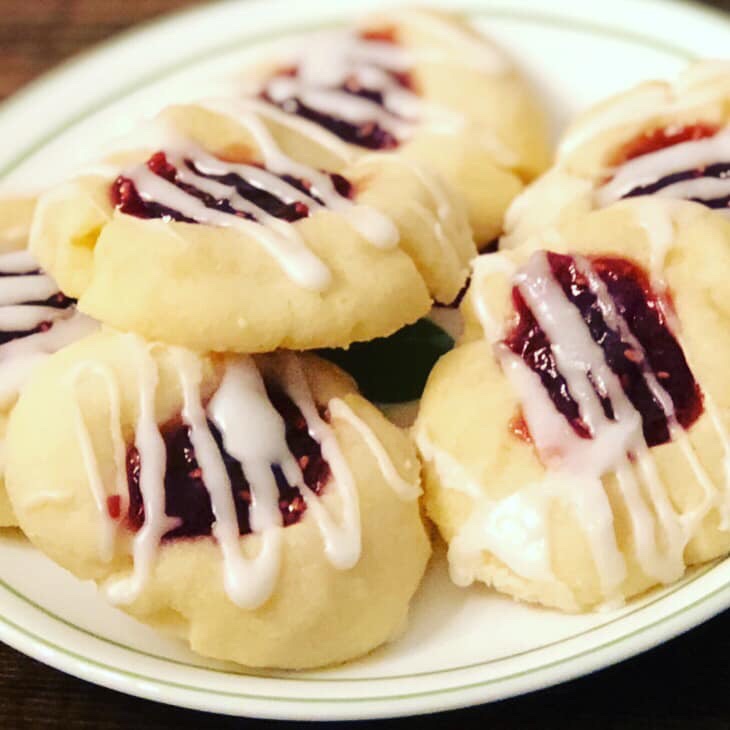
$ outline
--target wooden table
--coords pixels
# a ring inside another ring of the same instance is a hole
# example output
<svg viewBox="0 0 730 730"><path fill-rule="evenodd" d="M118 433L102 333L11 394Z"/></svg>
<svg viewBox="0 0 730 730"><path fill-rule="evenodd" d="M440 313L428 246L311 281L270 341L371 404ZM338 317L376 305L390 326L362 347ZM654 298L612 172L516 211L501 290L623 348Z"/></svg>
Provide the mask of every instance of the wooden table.
<svg viewBox="0 0 730 730"><path fill-rule="evenodd" d="M554 727L598 730L619 728L623 730L691 728L695 730L730 729L730 613L725 613L688 634L649 653L586 678L517 699L440 716L446 727L519 728L523 730ZM72 678L34 661L0 644L0 730L43 730L50 727L94 730L163 728L216 730L264 725L255 721L219 717L173 708L125 696ZM101 41L129 26L171 10L195 4L192 0L0 0L0 98L6 97L22 85L80 49ZM419 727L423 720L415 718L392 723L401 727ZM710 3L730 11L730 0L716 0Z"/></svg>

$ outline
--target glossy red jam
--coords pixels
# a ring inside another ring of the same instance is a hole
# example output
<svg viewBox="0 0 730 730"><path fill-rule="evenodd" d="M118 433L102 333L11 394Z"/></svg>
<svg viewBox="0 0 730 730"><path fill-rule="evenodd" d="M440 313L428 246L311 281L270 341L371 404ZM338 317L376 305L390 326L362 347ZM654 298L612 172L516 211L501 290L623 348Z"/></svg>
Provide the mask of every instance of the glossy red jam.
<svg viewBox="0 0 730 730"><path fill-rule="evenodd" d="M310 211L307 205L298 201L289 203L280 199L272 193L255 186L233 171L222 176L205 173L197 167L194 160L187 159L184 164L199 176L230 186L241 196L258 206L272 216L292 223L308 216ZM157 218L190 223L197 222L182 213L153 200L143 199L132 180L120 175L112 184L111 193L112 204L123 213L146 219ZM151 171L200 201L208 208L255 221L254 216L247 212L238 211L227 199L221 199L180 180L177 169L168 161L164 152L160 151L151 156L146 164ZM281 174L281 179L316 200L323 203L312 190L311 182ZM341 175L330 175L336 191L345 197L351 197L353 190L351 184Z"/></svg>
<svg viewBox="0 0 730 730"><path fill-rule="evenodd" d="M680 143L712 137L719 131L719 126L710 124L699 123L692 125L676 126L657 128L644 132L634 139L630 141L617 152L611 163L615 166L644 155L652 153Z"/></svg>
<svg viewBox="0 0 730 730"><path fill-rule="evenodd" d="M646 272L632 260L615 257L591 257L589 261L594 271L603 282L619 313L646 354L648 365L674 404L676 419L682 427L689 428L703 412L702 393L692 374L681 347L668 326L665 314L665 304L652 287ZM646 383L640 353L605 321L596 297L571 256L548 253L550 268L566 297L579 311L593 339L602 348L607 365L618 377L627 396L642 418L644 437L651 447L670 440L668 417ZM591 431L581 417L579 408L557 366L548 337L538 324L517 287L512 292L517 319L504 343L539 376L553 403L581 438L592 438ZM615 419L611 402L596 390L608 419Z"/></svg>
<svg viewBox="0 0 730 730"><path fill-rule="evenodd" d="M262 98L278 106L288 113L295 114L311 121L328 130L344 141L357 146L372 150L391 150L399 146L400 142L394 135L374 119L361 123L354 123L308 106L296 96L284 100L275 101L265 90L262 94ZM384 108L385 102L382 91L362 85L355 75L351 75L339 86L334 89L354 96L367 99ZM361 40L394 45L399 43L396 29L390 27L366 31L360 34ZM398 72L387 69L381 69L402 88L413 91L415 87L412 75L407 72ZM282 70L277 76L297 77L299 73L297 67Z"/></svg>
<svg viewBox="0 0 730 730"><path fill-rule="evenodd" d="M186 426L178 422L162 429L167 452L167 461L165 479L165 506L167 516L180 519L180 525L165 535L164 539L187 538L209 536L215 520L209 495ZM268 388L270 400L286 424L286 438L289 449L300 465L305 484L317 494L321 494L330 478L330 468L322 455L319 443L313 439L303 416L291 399L277 388ZM249 508L251 501L251 490L240 463L224 450L220 433L210 421L209 426L223 458L229 478L241 536L250 533ZM139 486L140 470L140 454L134 446L127 452L127 469L130 506L125 522L131 530L138 531L144 523L144 506ZM279 489L279 506L284 526L292 525L299 521L307 507L299 490L287 482L278 465L272 463L271 468ZM119 501L108 504L109 515L115 519L120 518Z"/></svg>

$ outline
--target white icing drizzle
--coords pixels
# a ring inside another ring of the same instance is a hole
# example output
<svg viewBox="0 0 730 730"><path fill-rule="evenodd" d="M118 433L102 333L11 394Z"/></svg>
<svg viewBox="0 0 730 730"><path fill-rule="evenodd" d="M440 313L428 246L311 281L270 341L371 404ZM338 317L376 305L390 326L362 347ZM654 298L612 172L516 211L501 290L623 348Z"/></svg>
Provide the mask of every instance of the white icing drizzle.
<svg viewBox="0 0 730 730"><path fill-rule="evenodd" d="M302 202L313 212L329 209L344 216L351 226L369 243L379 248L388 249L396 247L401 236L393 221L376 209L355 203L339 193L329 175L290 158L280 149L262 118L267 115L279 123L286 114L277 115L273 107L254 100L210 99L200 103L204 108L230 118L245 128L253 138L263 158L265 170L258 166L228 162L210 155L189 140L183 140L173 133L168 134L165 152L170 163L174 165L183 181L230 203L235 209L254 216L254 221L204 206L202 201L152 172L145 164L140 164L122 173L134 183L141 197L178 211L187 218L203 224L235 228L252 237L275 259L290 278L302 287L318 291L326 289L331 281L331 273L325 264L309 249L296 226L273 216L237 193L234 186L197 174L187 166L186 160L192 160L202 173L216 175L234 173L256 187L266 190L287 203ZM332 150L336 148L316 124L297 125L297 131ZM311 194L304 193L280 178L285 174L306 181L311 185ZM268 111L261 115L260 110L267 107Z"/></svg>
<svg viewBox="0 0 730 730"><path fill-rule="evenodd" d="M300 410L308 425L310 433L320 445L323 457L330 464L335 488L341 505L341 525L336 523L323 504L301 479L297 486L317 522L325 543L325 553L332 564L341 569L348 569L356 564L361 554L361 529L359 503L356 486L348 464L342 453L333 430L320 416L298 359L291 353L281 353L287 393Z"/></svg>
<svg viewBox="0 0 730 730"><path fill-rule="evenodd" d="M620 166L613 178L596 192L596 202L602 207L618 200L637 187L649 185L676 173L691 170L701 170L710 165L721 162L730 162L730 129L727 128L711 137L681 143L631 159ZM678 198L693 198L708 199L724 197L730 195L730 180L727 176L717 178L700 176L668 185L656 191L651 195ZM719 211L730 216L730 210Z"/></svg>
<svg viewBox="0 0 730 730"><path fill-rule="evenodd" d="M135 446L139 454L140 462L139 487L144 509L145 518L142 526L135 536L133 542L133 569L130 576L122 578L107 585L107 594L112 602L122 605L129 605L138 598L153 570L159 544L163 536L179 525L178 520L168 517L165 511L164 481L166 466L166 449L164 441L157 425L155 410L155 394L159 377L155 361L146 343L135 335L126 335L133 348L138 372L138 415L135 430Z"/></svg>
<svg viewBox="0 0 730 730"><path fill-rule="evenodd" d="M58 287L50 276L43 274L31 274L6 277L0 288L0 306L14 305L32 301L43 301L58 292Z"/></svg>
<svg viewBox="0 0 730 730"><path fill-rule="evenodd" d="M730 490L730 440L712 398L705 393L705 407L724 449L726 485L719 490L703 467L685 430L678 424L673 403L649 365L648 356L617 309L604 284L585 258L573 256L577 270L584 276L606 322L634 352L647 386L665 414L672 442L681 450L702 493L698 503L681 515L675 510L644 438L640 413L632 405L576 308L571 304L553 275L545 252L539 251L519 272L507 257L499 254L477 259L474 269L475 305L483 330L520 402L536 448L547 471L544 479L525 486L498 503L476 494L473 486L464 490L477 501L472 515L449 548L454 580L467 585L479 574L481 550L489 550L519 575L529 579L550 582L556 580L551 568L549 509L553 498L569 504L585 532L606 599L614 599L626 573L625 562L616 542L612 512L601 479L613 472L629 515L638 563L646 575L664 583L674 581L684 572L684 550L710 509L719 508L727 527ZM581 440L554 406L538 376L502 343L505 325L490 311L481 287L495 273L513 280L549 341L558 367L593 437ZM426 452L418 440L425 457L443 470L444 458L431 444ZM607 419L596 391L610 400L616 420ZM452 488L460 488L459 481L446 474ZM657 266L664 264L662 252L654 258ZM659 252L667 251L663 241Z"/></svg>
<svg viewBox="0 0 730 730"><path fill-rule="evenodd" d="M35 271L38 267L38 263L30 252L26 249L15 251L0 255L0 272L6 274L21 274Z"/></svg>
<svg viewBox="0 0 730 730"><path fill-rule="evenodd" d="M666 257L674 237L674 218L680 214L686 215L691 212L678 201L643 198L633 202L634 211L642 226L647 232L651 249L651 268L654 286L660 292L665 290L666 286L662 276ZM730 531L730 434L725 426L719 409L711 393L705 388L703 392L703 401L704 409L722 446L723 452L723 466L725 477L725 486L721 497L714 500L721 516L721 529ZM688 362L690 369L694 370L690 350L684 345L676 315L671 308L664 308L664 314L670 330L682 349ZM711 487L709 477L704 476L699 480L705 491L706 497ZM696 473L700 465L692 463L693 469ZM686 434L680 434L686 439ZM725 68L724 64L717 64Z"/></svg>
<svg viewBox="0 0 730 730"><path fill-rule="evenodd" d="M278 469L289 484L298 488L322 536L327 559L338 569L347 570L358 562L362 549L358 489L332 428L320 416L298 358L289 352L276 355L276 380L299 409L331 470L327 499L320 498L304 482L302 468L287 447L285 422L269 399L262 376L252 356L228 357L220 384L206 408L201 400L202 362L193 352L169 347L169 361L179 381L183 398L182 414L210 500L215 520L211 533L221 549L225 591L232 602L250 610L264 604L274 590L280 570L284 530L279 505L279 494L274 468ZM162 537L180 523L165 514L165 444L153 409L159 373L152 351L157 345L148 345L134 335L124 335L134 351L139 399L135 441L141 464L139 488L144 505L145 521L133 541L133 568L130 575L109 583L106 588L111 601L126 605L137 599L153 572ZM79 380L93 374L104 381L109 404L110 430L115 456L116 475L121 491L126 493L126 453L122 434L119 385L111 368L92 361L82 361L68 376L76 415L76 429L88 479L100 519L100 553L105 560L112 557L117 524L109 515L107 494L89 431L74 392ZM251 491L250 526L259 548L253 557L244 554L230 481L223 457L209 426L211 420L220 433L225 450L241 464ZM419 490L401 478L373 432L336 398L331 403L339 417L352 425L372 452L384 476L397 495L406 500L416 499ZM127 514L128 494L122 504L121 514ZM339 517L332 516L329 505L336 505Z"/></svg>
<svg viewBox="0 0 730 730"><path fill-rule="evenodd" d="M255 98L242 98L237 102L241 108L246 108L264 118L294 131L305 138L314 142L338 158L344 163L353 163L357 155L352 148L333 133L327 129L306 118L288 113L265 101Z"/></svg>
<svg viewBox="0 0 730 730"><path fill-rule="evenodd" d="M65 313L63 309L40 305L10 305L4 306L0 305L0 331L5 332L24 331L34 329L44 322L51 322L63 317Z"/></svg>
<svg viewBox="0 0 730 730"><path fill-rule="evenodd" d="M383 73L387 80L380 84L384 99L383 107L375 101L336 89L313 87L307 81L286 77L276 77L269 82L266 88L268 95L274 103L286 106L287 100L297 98L306 106L324 114L338 118L353 124L361 124L367 122L375 122L400 140L407 138L413 128L413 121L406 121L409 117L413 120L421 106L420 99L400 87ZM372 85L375 79L374 74L356 73L360 80L368 79ZM386 84L397 89L389 89Z"/></svg>
<svg viewBox="0 0 730 730"><path fill-rule="evenodd" d="M263 604L273 591L280 568L282 537L282 520L278 505L278 489L271 465L276 464L290 483L301 482L301 472L286 443L284 422L269 400L260 374L251 357L241 357L227 367L223 380L208 409L211 418L222 434L224 448L241 463L251 490L250 523L252 531L259 534L261 543L258 555L250 561L243 557L239 543L239 530L231 488L221 456L207 425L202 407L187 399L183 418L189 415L192 407L198 410L197 419L190 424L198 427L194 447L202 446L200 463L207 488L210 494L216 520L214 535L219 540L223 554L226 591L231 599L241 607L254 608ZM207 480L209 475L214 478L210 484Z"/></svg>
<svg viewBox="0 0 730 730"><path fill-rule="evenodd" d="M491 48L461 29L455 28L435 17L427 19L437 30L442 26L451 40L459 40L461 53L455 54L437 49L410 49L382 41L365 39L352 31L338 31L318 36L296 60L297 77L275 76L262 89L271 100L285 111L294 110L293 103L295 99L318 112L356 125L372 123L380 126L402 143L412 136L417 125L424 124L435 133L456 133L465 125L464 115L444 106L430 103L396 81L391 74L408 72L418 61L480 67L473 62L478 56L470 50L479 47L481 60L498 56ZM362 87L380 94L381 102L342 90L342 85L353 82ZM497 147L503 153L506 147L492 135L484 140L484 145ZM494 64L482 64L480 70L495 73ZM506 155L513 160L512 151L506 150Z"/></svg>
<svg viewBox="0 0 730 730"><path fill-rule="evenodd" d="M288 100L298 98L307 106L325 114L357 124L368 122L377 123L400 140L408 138L422 112L422 101L416 94L398 84L390 73L408 72L412 65L411 55L406 49L386 42L362 39L354 31L338 31L319 37L317 44L312 44L298 60L297 78L275 77L265 86L266 93L276 104L285 105ZM338 89L350 79L354 79L360 84L382 95L382 104Z"/></svg>
<svg viewBox="0 0 730 730"><path fill-rule="evenodd" d="M673 83L659 82L648 83L622 96L612 99L601 108L592 110L572 125L562 139L557 152L557 164L561 165L581 147L602 134L620 127L630 125L642 126L656 119L669 119L710 104L722 104L729 90L727 82L730 65L727 60L707 60L693 64L677 76Z"/></svg>
<svg viewBox="0 0 730 730"><path fill-rule="evenodd" d="M246 129L253 137L263 157L264 164L268 170L280 175L289 175L309 182L313 193L324 203L324 207L344 216L368 243L383 249L396 248L400 239L400 234L394 223L381 212L371 207L354 203L337 192L330 176L309 166L294 160L284 154L259 116L252 112L252 108L246 100L222 99L213 99L202 102L202 106L214 112L231 118ZM316 211L323 207L311 198L307 205ZM241 177L247 177L240 170ZM255 172L259 168L252 168Z"/></svg>
<svg viewBox="0 0 730 730"><path fill-rule="evenodd" d="M56 351L95 331L99 324L74 308L67 317L54 320L52 327L45 331L10 341L0 346L0 403L4 404L14 400L31 373L35 365Z"/></svg>
<svg viewBox="0 0 730 730"><path fill-rule="evenodd" d="M126 460L124 443L121 431L121 413L119 392L114 372L110 368L99 363L84 361L71 370L67 379L67 386L72 392L72 403L75 432L78 440L87 477L99 518L100 537L100 558L107 563L113 557L117 523L110 516L108 506L108 494L104 482L88 428L86 424L76 392L79 382L83 381L87 382L91 376L103 380L108 400L110 428L116 474L116 485L120 499L121 514L126 513L129 501L126 486Z"/></svg>
<svg viewBox="0 0 730 730"><path fill-rule="evenodd" d="M355 413L346 402L341 399L333 399L328 406L333 418L344 421L357 431L375 458L382 474L393 490L402 500L407 501L415 500L423 493L418 484L413 484L402 477L396 468L384 447L370 427L359 417Z"/></svg>
<svg viewBox="0 0 730 730"><path fill-rule="evenodd" d="M371 68L376 72L388 71L398 73L408 72L413 64L412 54L409 50L399 45L377 40L370 40L360 37L356 31L348 30L338 30L317 35L316 42L310 42L296 59L298 75L305 82L326 87L343 85L353 73L366 72Z"/></svg>
<svg viewBox="0 0 730 730"><path fill-rule="evenodd" d="M40 272L37 262L26 249L0 255L0 281L0 332L26 332L34 330L43 323L48 323L48 329L12 339L0 345L0 404L8 404L14 400L36 364L50 354L95 330L98 325L92 320L79 312L74 305L63 308L28 303L46 300L59 292L58 286L49 276Z"/></svg>

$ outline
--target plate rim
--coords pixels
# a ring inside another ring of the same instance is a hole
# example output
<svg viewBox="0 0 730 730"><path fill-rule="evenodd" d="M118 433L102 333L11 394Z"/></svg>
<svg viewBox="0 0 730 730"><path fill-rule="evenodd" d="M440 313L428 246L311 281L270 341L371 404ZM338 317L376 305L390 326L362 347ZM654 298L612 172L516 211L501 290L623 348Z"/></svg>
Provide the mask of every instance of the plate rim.
<svg viewBox="0 0 730 730"><path fill-rule="evenodd" d="M647 650L702 623L730 605L730 580L671 612L599 646L524 671L479 682L409 694L380 697L288 697L215 691L149 677L78 654L0 616L0 639L17 650L69 674L126 693L179 706L233 715L285 719L346 719L388 717L458 708L532 691L585 675ZM31 107L34 99L63 84L80 71L98 63L111 50L122 50L130 41L206 14L225 5L271 5L270 0L220 0L207 5L189 8L140 24L71 58L35 80L0 105L0 122ZM43 136L7 159L0 169L0 181L43 148L51 139L114 102L201 59L219 55L246 38L257 42L302 31L301 25L291 29L283 20L274 32L262 37L254 33L233 39L176 63L161 66L111 92L106 91L99 99L51 126ZM550 13L516 13L517 0L494 6L485 0L459 3L469 15L500 17L528 17L534 21L539 14L544 22L569 21L574 28L642 44L691 60L697 54L657 36L603 26L600 16L590 23L564 14L567 1L554 5ZM721 11L687 0L672 0L669 5L709 22L721 22L730 35L730 19ZM417 677L413 674L373 678L324 678L284 677L274 673L265 677L273 681L326 682L372 682ZM80 631L102 642L117 644L54 615L0 579L0 588L76 631ZM255 703L283 703L290 711L262 706L229 707L201 699L208 695L244 698ZM537 680L492 697L473 694L481 688L527 677L537 675ZM630 613L638 612L676 592L724 565L728 568L730 559L707 566L687 581ZM546 649L627 618L620 616L603 624L521 653L525 654ZM451 672L473 670L483 665L514 658L510 656L464 666L423 673L429 676ZM232 673L152 655L153 660L176 663L195 670ZM352 709L357 703L393 704L375 709ZM338 706L313 714L312 702ZM644 639L626 649L615 649L637 635ZM453 697L460 693L464 697L450 701L421 701L433 697ZM179 695L179 691L200 693L201 701ZM159 684L173 691L169 697L160 695ZM560 667L551 677L540 679L541 673ZM640 0L645 5L659 7L655 0ZM241 679L259 679L256 675L240 674ZM138 653L135 648L119 645L121 649ZM677 626L673 625L681 615L685 619Z"/></svg>

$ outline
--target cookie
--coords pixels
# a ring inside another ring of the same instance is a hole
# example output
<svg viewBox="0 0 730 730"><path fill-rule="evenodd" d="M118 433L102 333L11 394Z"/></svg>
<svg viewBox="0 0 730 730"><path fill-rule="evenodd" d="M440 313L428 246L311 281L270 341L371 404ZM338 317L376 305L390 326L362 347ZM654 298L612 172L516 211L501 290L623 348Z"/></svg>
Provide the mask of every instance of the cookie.
<svg viewBox="0 0 730 730"><path fill-rule="evenodd" d="M528 246L476 259L471 289L463 306L467 323L462 343L438 363L428 382L415 430L425 467L428 512L448 542L452 578L462 586L479 580L519 599L574 611L620 602L653 586L678 580L687 567L730 552L730 359L730 311L726 283L730 270L730 222L705 207L679 201L670 219L652 227L635 226L638 209L653 204L650 198L635 198L595 211L542 239L533 236Z"/></svg>
<svg viewBox="0 0 730 730"><path fill-rule="evenodd" d="M262 356L199 356L186 349L147 343L136 335L102 332L62 350L37 369L13 412L8 430L7 487L22 529L39 549L80 578L96 580L109 600L145 623L183 638L200 654L252 666L306 668L342 662L368 652L399 633L431 552L419 509L419 464L410 439L356 393L353 383L340 369L312 355L284 352Z"/></svg>
<svg viewBox="0 0 730 730"><path fill-rule="evenodd" d="M210 100L203 105L170 108L136 137L137 150L119 149L104 166L50 191L40 199L31 234L31 250L68 293L79 298L79 309L112 327L199 351L268 352L278 348L303 349L346 346L353 342L388 335L428 312L433 300L450 302L462 288L475 250L461 201L440 180L406 158L372 157L352 162L327 160L286 116L257 101Z"/></svg>
<svg viewBox="0 0 730 730"><path fill-rule="evenodd" d="M514 247L531 235L572 216L603 207L622 199L642 196L693 201L712 209L725 216L730 216L730 122L728 101L730 97L730 62L704 61L691 66L673 82L648 82L608 99L585 112L569 127L560 144L555 166L513 203L506 218L506 234L502 247Z"/></svg>
<svg viewBox="0 0 730 730"><path fill-rule="evenodd" d="M355 28L324 33L308 39L287 58L267 70L258 89L260 97L310 126L317 125L322 145L332 147L340 139L355 156L373 151L399 153L437 170L465 198L476 241L480 248L494 240L501 232L504 213L510 201L549 163L550 153L545 119L533 92L506 54L457 15L412 8L386 12L365 19Z"/></svg>
<svg viewBox="0 0 730 730"><path fill-rule="evenodd" d="M4 436L7 418L17 399L20 389L38 363L50 354L93 331L96 326L94 322L76 310L75 303L61 292L53 279L43 272L26 248L29 227L35 201L31 199L6 199L0 199L0 441ZM2 475L4 468L4 448L0 462L0 527L15 526L17 523L5 491Z"/></svg>

